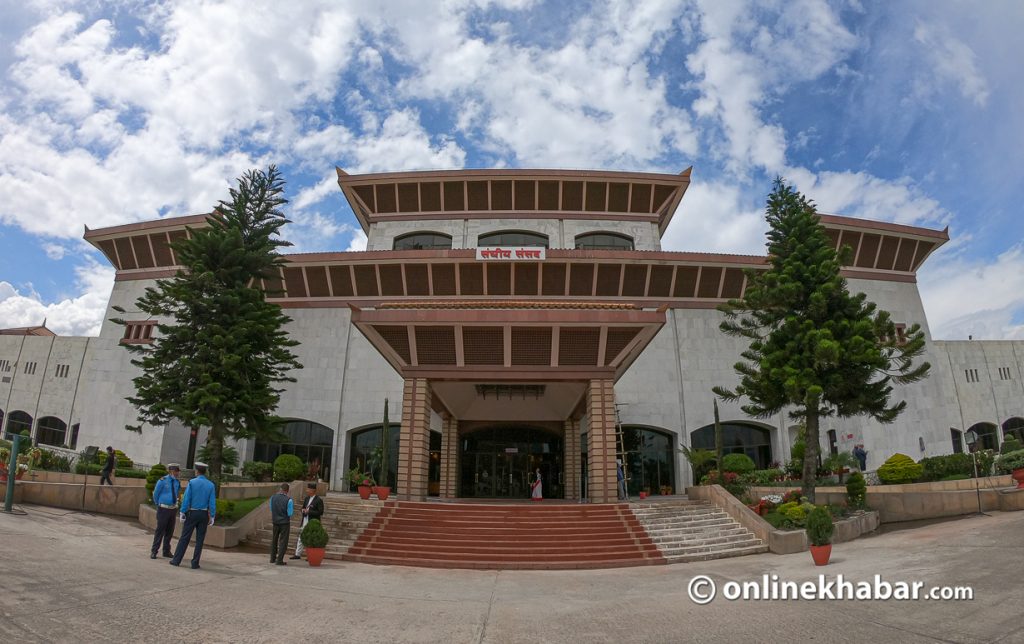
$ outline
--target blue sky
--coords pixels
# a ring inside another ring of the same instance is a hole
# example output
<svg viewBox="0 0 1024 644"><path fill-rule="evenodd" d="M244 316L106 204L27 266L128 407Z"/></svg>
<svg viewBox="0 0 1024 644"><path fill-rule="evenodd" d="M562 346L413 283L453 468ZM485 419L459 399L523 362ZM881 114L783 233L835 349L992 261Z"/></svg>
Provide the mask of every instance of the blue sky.
<svg viewBox="0 0 1024 644"><path fill-rule="evenodd" d="M1024 4L1015 1L862 3L856 0L575 2L514 1L274 2L0 1L0 328L42 322L63 334L96 334L114 275L101 256L81 241L83 229L208 211L245 169L277 163L288 181L290 225L285 233L298 250L361 249L366 242L334 182L335 164L352 173L466 167L595 168L676 172L693 165L693 182L663 242L665 249L759 253L763 248L763 203L774 176L784 176L828 212L949 229L953 241L926 262L918 281L935 338L1024 338L1024 116L1024 82L1018 36L1024 29Z"/></svg>

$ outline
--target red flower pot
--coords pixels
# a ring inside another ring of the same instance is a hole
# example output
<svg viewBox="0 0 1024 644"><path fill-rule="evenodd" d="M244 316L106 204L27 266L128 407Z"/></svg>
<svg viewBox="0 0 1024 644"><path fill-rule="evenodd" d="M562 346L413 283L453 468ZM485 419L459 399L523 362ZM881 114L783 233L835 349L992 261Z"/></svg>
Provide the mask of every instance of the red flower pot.
<svg viewBox="0 0 1024 644"><path fill-rule="evenodd" d="M319 567L324 559L325 553L325 548L320 548L306 547L307 560L310 566Z"/></svg>
<svg viewBox="0 0 1024 644"><path fill-rule="evenodd" d="M641 491L640 493L639 491L639 498L642 499L646 499L648 495L647 492L645 492Z"/></svg>
<svg viewBox="0 0 1024 644"><path fill-rule="evenodd" d="M832 547L832 544L825 544L827 545L820 546L810 545L809 548L813 559L816 566L823 566L828 564Z"/></svg>
<svg viewBox="0 0 1024 644"><path fill-rule="evenodd" d="M367 501L370 497L372 490L371 486L360 485L357 488L360 498Z"/></svg>
<svg viewBox="0 0 1024 644"><path fill-rule="evenodd" d="M1012 478L1018 483L1017 489L1024 489L1024 468L1018 468L1020 469L1013 470L1011 474Z"/></svg>
<svg viewBox="0 0 1024 644"><path fill-rule="evenodd" d="M391 490L390 486L377 486L372 489L380 501L385 501L388 499Z"/></svg>

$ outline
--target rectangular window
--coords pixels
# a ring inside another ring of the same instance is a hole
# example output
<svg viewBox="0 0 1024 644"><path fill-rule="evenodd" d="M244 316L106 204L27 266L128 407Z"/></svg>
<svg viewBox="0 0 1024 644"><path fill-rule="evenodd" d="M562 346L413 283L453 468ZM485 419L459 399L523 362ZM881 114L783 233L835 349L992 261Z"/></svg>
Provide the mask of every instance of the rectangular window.
<svg viewBox="0 0 1024 644"><path fill-rule="evenodd" d="M26 362L24 368L24 373L27 375L33 375L36 371L37 366L37 362Z"/></svg>
<svg viewBox="0 0 1024 644"><path fill-rule="evenodd" d="M69 365L63 364L58 364L56 368L56 377L60 378L64 378L68 377L69 373Z"/></svg>
<svg viewBox="0 0 1024 644"><path fill-rule="evenodd" d="M11 369L11 364L9 360L0 360L0 371L5 372L9 372Z"/></svg>
<svg viewBox="0 0 1024 644"><path fill-rule="evenodd" d="M953 428L950 428L953 453L959 454L963 453L962 434L961 432Z"/></svg>
<svg viewBox="0 0 1024 644"><path fill-rule="evenodd" d="M142 322L126 322L124 334L120 342L122 344L147 344L152 343L152 336L156 321L144 321Z"/></svg>
<svg viewBox="0 0 1024 644"><path fill-rule="evenodd" d="M999 371L999 376L1001 380L1012 380L1011 371L1009 367L1001 367L997 370Z"/></svg>
<svg viewBox="0 0 1024 644"><path fill-rule="evenodd" d="M971 382L974 383L979 382L979 377L977 369L966 369L965 374L967 382Z"/></svg>

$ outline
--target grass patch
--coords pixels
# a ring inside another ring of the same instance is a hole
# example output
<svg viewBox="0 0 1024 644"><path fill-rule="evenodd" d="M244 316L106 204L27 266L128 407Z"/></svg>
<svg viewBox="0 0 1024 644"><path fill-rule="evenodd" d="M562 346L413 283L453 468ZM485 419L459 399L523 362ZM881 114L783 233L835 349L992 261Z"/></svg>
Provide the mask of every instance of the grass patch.
<svg viewBox="0 0 1024 644"><path fill-rule="evenodd" d="M237 501L221 499L217 499L217 508L216 523L223 525L229 525L236 522L263 503L269 497L256 497Z"/></svg>

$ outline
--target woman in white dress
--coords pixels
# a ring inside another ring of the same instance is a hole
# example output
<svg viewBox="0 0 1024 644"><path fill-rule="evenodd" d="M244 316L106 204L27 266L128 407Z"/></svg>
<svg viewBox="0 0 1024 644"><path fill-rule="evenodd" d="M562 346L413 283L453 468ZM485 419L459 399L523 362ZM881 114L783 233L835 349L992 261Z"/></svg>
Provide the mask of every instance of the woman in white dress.
<svg viewBox="0 0 1024 644"><path fill-rule="evenodd" d="M543 497L541 473L539 467L536 471L535 478L531 485L531 501L542 501Z"/></svg>

